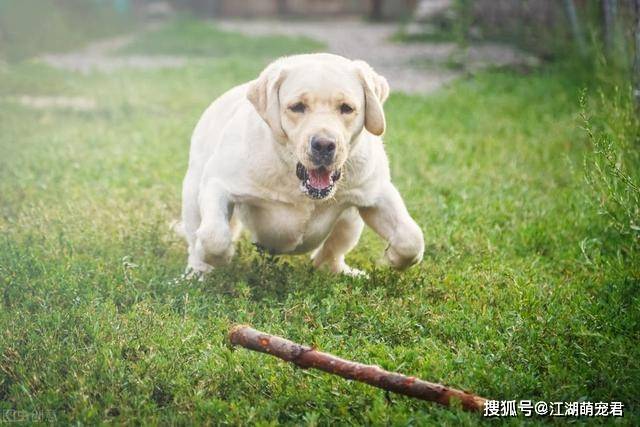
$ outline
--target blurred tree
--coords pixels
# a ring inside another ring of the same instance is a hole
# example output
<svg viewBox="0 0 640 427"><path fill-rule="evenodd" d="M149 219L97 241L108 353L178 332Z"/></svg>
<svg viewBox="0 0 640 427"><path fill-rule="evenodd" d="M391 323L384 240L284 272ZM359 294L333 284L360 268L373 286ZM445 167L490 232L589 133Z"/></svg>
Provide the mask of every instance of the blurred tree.
<svg viewBox="0 0 640 427"><path fill-rule="evenodd" d="M210 17L216 16L219 10L219 0L188 0L189 4L189 8L197 14Z"/></svg>
<svg viewBox="0 0 640 427"><path fill-rule="evenodd" d="M635 47L635 54L633 71L634 91L637 106L640 108L640 0L634 0L635 16L635 27L634 31Z"/></svg>
<svg viewBox="0 0 640 427"><path fill-rule="evenodd" d="M288 14L289 13L288 4L287 0L277 0L277 11L278 15L283 16Z"/></svg>
<svg viewBox="0 0 640 427"><path fill-rule="evenodd" d="M369 0L369 10L368 16L371 21L393 20L401 20L410 18L416 7L417 0ZM346 4L351 2L342 2Z"/></svg>
<svg viewBox="0 0 640 427"><path fill-rule="evenodd" d="M566 12L577 47L580 55L585 56L587 55L587 51L586 44L578 18L575 6L573 0L564 0L564 4Z"/></svg>
<svg viewBox="0 0 640 427"><path fill-rule="evenodd" d="M383 0L371 0L369 18L374 21L381 21L383 18Z"/></svg>
<svg viewBox="0 0 640 427"><path fill-rule="evenodd" d="M463 48L468 46L472 21L473 7L472 0L454 0L455 19L453 29L454 35L457 43Z"/></svg>
<svg viewBox="0 0 640 427"><path fill-rule="evenodd" d="M602 0L603 31L605 46L605 51L608 56L612 56L614 48L616 33L617 0Z"/></svg>

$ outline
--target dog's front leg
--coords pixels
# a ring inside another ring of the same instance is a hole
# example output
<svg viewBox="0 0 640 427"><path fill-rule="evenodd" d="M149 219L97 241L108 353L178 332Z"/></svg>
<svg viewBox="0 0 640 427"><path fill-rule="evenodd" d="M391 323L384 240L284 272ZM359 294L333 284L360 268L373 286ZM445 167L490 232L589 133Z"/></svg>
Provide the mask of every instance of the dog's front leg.
<svg viewBox="0 0 640 427"><path fill-rule="evenodd" d="M365 222L378 234L389 243L385 253L385 258L394 268L403 269L421 261L424 251L424 240L422 231L409 214L403 201L396 188L389 182L384 184L373 205L360 207L360 213Z"/></svg>
<svg viewBox="0 0 640 427"><path fill-rule="evenodd" d="M196 232L195 255L201 261L213 267L228 263L234 254L233 236L230 226L230 221L234 206L228 193L220 184L217 179L209 178L201 187L198 199L201 217L201 223Z"/></svg>

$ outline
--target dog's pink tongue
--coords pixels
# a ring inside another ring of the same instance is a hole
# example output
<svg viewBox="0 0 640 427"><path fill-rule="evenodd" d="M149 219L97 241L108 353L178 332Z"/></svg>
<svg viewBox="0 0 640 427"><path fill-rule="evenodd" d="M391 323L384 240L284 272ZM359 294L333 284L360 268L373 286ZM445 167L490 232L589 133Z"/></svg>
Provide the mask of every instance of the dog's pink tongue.
<svg viewBox="0 0 640 427"><path fill-rule="evenodd" d="M329 187L331 184L331 172L323 167L316 169L308 171L309 179L309 184L313 187L320 190Z"/></svg>

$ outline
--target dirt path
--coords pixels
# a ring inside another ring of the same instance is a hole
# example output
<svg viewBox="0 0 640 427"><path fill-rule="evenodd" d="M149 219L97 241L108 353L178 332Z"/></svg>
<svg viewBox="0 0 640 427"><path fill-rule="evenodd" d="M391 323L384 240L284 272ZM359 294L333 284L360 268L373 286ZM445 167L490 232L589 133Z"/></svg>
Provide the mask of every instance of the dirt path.
<svg viewBox="0 0 640 427"><path fill-rule="evenodd" d="M42 55L41 60L54 67L84 73L88 73L93 70L109 72L123 68L154 69L159 68L172 68L184 66L187 62L187 58L178 56L152 55L114 55L110 53L124 46L130 42L133 36L127 36L107 40L91 44L84 49L68 53L59 53Z"/></svg>
<svg viewBox="0 0 640 427"><path fill-rule="evenodd" d="M53 67L84 73L88 73L95 70L105 72L111 72L118 69L127 68L150 69L183 67L188 61L188 57L168 55L115 55L114 52L129 44L138 34L133 34L106 39L91 43L81 50L64 53L52 53L43 55L39 58ZM141 32L156 30L161 24L147 24Z"/></svg>
<svg viewBox="0 0 640 427"><path fill-rule="evenodd" d="M302 21L297 22L269 21L220 21L215 24L226 30L240 32L247 35L256 36L271 34L279 34L293 37L304 36L326 43L328 51L351 58L365 60L388 79L392 90L414 93L428 93L461 76L463 71L451 69L445 65L450 63L452 58L462 56L459 49L455 43L400 43L391 41L392 36L399 30L397 24L375 24L355 21L314 22ZM473 71L490 66L501 66L535 62L532 57L508 46L495 44L483 44L469 47L464 56L464 71Z"/></svg>
<svg viewBox="0 0 640 427"><path fill-rule="evenodd" d="M529 63L536 59L508 46L493 44L473 45L462 55L455 43L401 43L390 41L398 28L397 24L375 24L352 20L328 22L299 21L295 22L273 21L216 21L215 25L225 30L238 32L252 36L278 34L293 37L306 36L325 43L328 51L352 58L365 60L388 79L392 90L415 94L426 94L459 77L465 72L478 70L485 67ZM114 55L115 51L127 45L136 35L128 35L96 42L78 51L42 55L41 59L51 66L88 74L93 70L108 72L123 68L151 69L183 66L192 59L182 56L158 55ZM453 69L446 65L452 62L452 58L463 59L463 69ZM155 25L146 27L144 31L156 29Z"/></svg>

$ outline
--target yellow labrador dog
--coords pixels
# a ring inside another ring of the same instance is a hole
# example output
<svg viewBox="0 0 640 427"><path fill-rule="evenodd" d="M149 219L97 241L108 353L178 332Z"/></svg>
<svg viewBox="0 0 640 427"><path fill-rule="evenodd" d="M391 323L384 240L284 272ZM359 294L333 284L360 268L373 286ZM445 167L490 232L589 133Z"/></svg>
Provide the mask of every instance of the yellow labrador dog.
<svg viewBox="0 0 640 427"><path fill-rule="evenodd" d="M384 256L392 266L402 269L421 261L424 245L422 231L410 216L399 193L391 182L389 168L381 137L385 130L384 103L390 91L386 80L365 63L330 54L308 54L281 58L268 66L256 80L233 88L212 103L202 116L192 136L189 165L183 184L182 231L189 245L188 272L201 274L229 261L234 253L234 241L243 227L249 231L255 243L275 254L297 254L310 252L315 266L350 275L363 274L345 263L345 255L357 244L365 223L389 243Z"/></svg>

